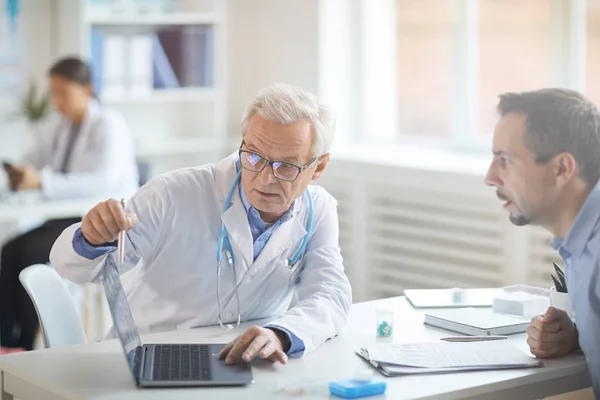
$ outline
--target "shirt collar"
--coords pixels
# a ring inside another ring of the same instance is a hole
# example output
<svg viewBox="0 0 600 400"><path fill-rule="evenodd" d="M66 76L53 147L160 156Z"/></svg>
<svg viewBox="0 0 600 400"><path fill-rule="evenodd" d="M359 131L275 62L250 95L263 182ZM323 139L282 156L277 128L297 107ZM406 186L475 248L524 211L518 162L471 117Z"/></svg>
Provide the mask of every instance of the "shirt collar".
<svg viewBox="0 0 600 400"><path fill-rule="evenodd" d="M600 218L600 180L591 191L577 215L572 226L564 239L557 237L553 238L551 244L556 251L561 247L572 255L576 256L580 256L593 232Z"/></svg>
<svg viewBox="0 0 600 400"><path fill-rule="evenodd" d="M248 199L245 193L241 179L240 178L239 185L239 191L242 202L247 213L249 215L253 213L259 215L258 211L250 204ZM287 221L293 217L296 203L296 201L294 201L289 209L279 218L278 222L282 223ZM235 163L236 167L236 171L239 172L241 167L239 159L237 159Z"/></svg>

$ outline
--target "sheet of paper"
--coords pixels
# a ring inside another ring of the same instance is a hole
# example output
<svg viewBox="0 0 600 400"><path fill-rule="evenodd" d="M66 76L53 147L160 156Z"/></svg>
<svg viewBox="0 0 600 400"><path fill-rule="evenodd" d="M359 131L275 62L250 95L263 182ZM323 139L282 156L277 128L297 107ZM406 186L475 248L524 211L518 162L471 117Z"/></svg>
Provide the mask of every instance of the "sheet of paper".
<svg viewBox="0 0 600 400"><path fill-rule="evenodd" d="M459 342L445 342L402 344L379 344L367 347L369 358L380 363L410 367L429 368L483 367L524 366L535 366L540 362L530 357L513 346L507 341L482 341L465 343Z"/></svg>
<svg viewBox="0 0 600 400"><path fill-rule="evenodd" d="M390 376L403 375L408 375L428 373L429 374L441 373L456 372L463 372L477 370L479 371L484 370L488 370L497 369L500 367L493 367L489 366L463 367L441 368L426 368L410 367L391 365L385 365L381 367L381 368L385 374Z"/></svg>

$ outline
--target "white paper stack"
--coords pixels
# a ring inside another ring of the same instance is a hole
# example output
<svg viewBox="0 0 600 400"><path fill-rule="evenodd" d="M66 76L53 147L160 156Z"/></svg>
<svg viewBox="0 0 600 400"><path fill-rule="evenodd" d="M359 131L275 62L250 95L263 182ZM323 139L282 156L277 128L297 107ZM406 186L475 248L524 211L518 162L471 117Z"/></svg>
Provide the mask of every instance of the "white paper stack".
<svg viewBox="0 0 600 400"><path fill-rule="evenodd" d="M413 374L503 369L526 368L541 366L540 361L530 357L516 348L507 341L482 341L478 342L445 342L402 344L387 344L381 343L363 347L356 352L386 376Z"/></svg>

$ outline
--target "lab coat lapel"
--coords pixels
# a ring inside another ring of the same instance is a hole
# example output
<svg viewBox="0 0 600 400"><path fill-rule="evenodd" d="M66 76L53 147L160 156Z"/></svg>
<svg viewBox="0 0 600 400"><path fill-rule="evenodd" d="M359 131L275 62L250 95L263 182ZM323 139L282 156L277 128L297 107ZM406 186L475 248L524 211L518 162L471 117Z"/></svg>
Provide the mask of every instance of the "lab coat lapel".
<svg viewBox="0 0 600 400"><path fill-rule="evenodd" d="M239 189L235 188L231 201L231 206L222 214L221 219L225 225L235 256L239 258L240 251L245 265L246 266L251 265L253 260L253 249L252 236L250 229L246 212L239 194ZM217 164L215 173L216 187L216 194L220 202L220 212L224 208L227 196L237 174L235 163L238 153L234 153ZM239 274L238 281L243 275ZM239 259L235 265L239 265Z"/></svg>
<svg viewBox="0 0 600 400"><path fill-rule="evenodd" d="M255 300L255 293L261 286L265 284L265 281L276 268L290 268L284 264L284 257L295 254L306 232L305 228L301 224L298 219L294 217L277 227L270 238L265 247L249 270L245 275L238 289L241 304L252 304Z"/></svg>
<svg viewBox="0 0 600 400"><path fill-rule="evenodd" d="M277 266L277 263L270 263L273 259L280 256L284 253L288 253L295 254L299 246L301 241L306 233L305 229L295 216L276 228L273 232L267 243L251 268L251 274L255 275L260 272L264 276L268 275L273 268ZM260 271L268 265L265 271Z"/></svg>
<svg viewBox="0 0 600 400"><path fill-rule="evenodd" d="M78 157L85 152L85 149L90 140L89 136L92 135L92 130L95 122L99 117L100 112L98 103L94 100L90 100L83 120L79 131L70 157L69 166L76 165ZM53 160L53 170L58 171L61 169L66 153L73 123L68 119L62 116L60 124L60 128L57 133L55 154Z"/></svg>
<svg viewBox="0 0 600 400"><path fill-rule="evenodd" d="M52 139L52 149L49 158L51 161L52 169L56 171L60 170L65 153L68 138L68 134L72 126L70 121L65 117L61 116L59 121L54 131L54 135Z"/></svg>
<svg viewBox="0 0 600 400"><path fill-rule="evenodd" d="M247 214L239 196L238 190L236 190L232 200L232 204L228 210L223 214L221 218L226 227L229 239L232 245L236 257L240 254L236 251L236 247L241 253L246 266L252 265L253 255L253 249L252 236L247 218ZM240 262L236 259L236 269ZM239 274L238 280L243 277ZM236 194L237 196L237 200L235 200Z"/></svg>
<svg viewBox="0 0 600 400"><path fill-rule="evenodd" d="M93 134L93 130L97 124L100 112L99 105L95 100L90 100L88 104L87 111L81 126L73 149L74 153L73 157L71 158L72 162L76 155L80 155L85 153L86 147L90 143L91 137ZM71 126L68 127L71 129Z"/></svg>

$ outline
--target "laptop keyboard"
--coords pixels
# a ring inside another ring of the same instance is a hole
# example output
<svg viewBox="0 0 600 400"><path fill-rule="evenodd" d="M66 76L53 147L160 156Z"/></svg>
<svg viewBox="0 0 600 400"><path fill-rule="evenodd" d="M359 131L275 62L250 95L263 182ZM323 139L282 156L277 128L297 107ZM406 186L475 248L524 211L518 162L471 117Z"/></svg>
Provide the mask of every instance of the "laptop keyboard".
<svg viewBox="0 0 600 400"><path fill-rule="evenodd" d="M155 350L153 368L153 381L204 381L211 380L211 376L209 346L204 343L199 345L156 345Z"/></svg>

